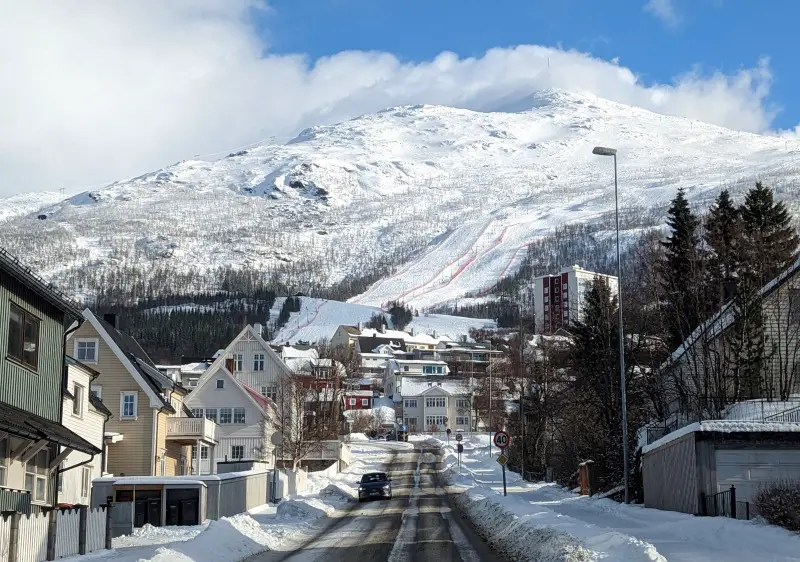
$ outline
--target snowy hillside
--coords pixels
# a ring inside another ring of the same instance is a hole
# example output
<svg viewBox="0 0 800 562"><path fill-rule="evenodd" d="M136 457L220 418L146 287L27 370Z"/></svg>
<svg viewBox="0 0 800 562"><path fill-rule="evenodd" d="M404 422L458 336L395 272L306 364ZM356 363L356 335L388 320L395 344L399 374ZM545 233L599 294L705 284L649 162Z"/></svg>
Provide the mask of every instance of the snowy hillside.
<svg viewBox="0 0 800 562"><path fill-rule="evenodd" d="M36 212L43 208L60 202L63 197L59 193L51 192L41 192L37 193L27 193L4 198L0 198L0 222L13 218L30 214L39 214Z"/></svg>
<svg viewBox="0 0 800 562"><path fill-rule="evenodd" d="M284 275L286 282L313 281L324 285L372 271L378 263L404 262L391 274L351 302L375 307L397 298L419 310L491 287L499 278L516 270L529 243L566 222L600 220L613 206L613 169L611 159L591 155L592 147L599 144L619 148L620 205L636 218L655 206L659 214L680 185L687 188L691 199L707 201L724 186L740 193L760 178L791 203L800 190L800 141L741 133L681 118L664 116L583 94L547 90L530 97L530 110L514 113L480 113L434 105L394 108L336 125L308 129L286 145L256 147L213 162L188 161L74 197L46 208L46 221L29 215L0 222L0 244L26 257L30 264L77 292L78 279L89 271L133 267L146 272L161 264L176 272L201 271L228 265Z"/></svg>
<svg viewBox="0 0 800 562"><path fill-rule="evenodd" d="M288 322L276 332L271 341L277 344L305 342L316 343L330 340L340 325L356 326L360 323L366 324L375 314L382 314L381 308L308 297L300 297L300 311L291 313ZM413 319L406 328L418 334L427 334L457 340L464 336L468 336L470 329L497 328L496 322L488 319L479 319L437 314L422 314ZM275 301L270 317L270 324L274 323L285 298L280 298Z"/></svg>

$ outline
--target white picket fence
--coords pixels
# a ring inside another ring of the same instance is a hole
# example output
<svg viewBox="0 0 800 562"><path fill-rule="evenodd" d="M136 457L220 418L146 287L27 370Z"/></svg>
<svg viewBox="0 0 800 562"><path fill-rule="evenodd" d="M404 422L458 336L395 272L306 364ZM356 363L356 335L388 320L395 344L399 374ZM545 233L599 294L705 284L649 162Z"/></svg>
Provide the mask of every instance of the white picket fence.
<svg viewBox="0 0 800 562"><path fill-rule="evenodd" d="M105 549L106 525L107 523L106 508L95 508L88 511L87 520L87 528L86 549L87 553Z"/></svg>
<svg viewBox="0 0 800 562"><path fill-rule="evenodd" d="M44 562L47 558L47 550L49 517L47 513L39 512L28 516L22 515L19 521L17 562ZM56 559L80 554L80 512L77 508L70 510L59 510L56 514L56 528L55 555ZM106 526L106 508L96 508L87 511L86 532L86 553L93 552L105 548ZM4 518L0 517L0 562L7 562L9 558L9 550L11 523L11 517Z"/></svg>
<svg viewBox="0 0 800 562"><path fill-rule="evenodd" d="M0 516L0 561L4 561L8 560L9 554L10 531L11 521L11 517L4 517Z"/></svg>
<svg viewBox="0 0 800 562"><path fill-rule="evenodd" d="M38 512L27 516L22 516L19 523L18 548L18 562L42 562L46 560L47 550L48 520L48 515L42 512Z"/></svg>

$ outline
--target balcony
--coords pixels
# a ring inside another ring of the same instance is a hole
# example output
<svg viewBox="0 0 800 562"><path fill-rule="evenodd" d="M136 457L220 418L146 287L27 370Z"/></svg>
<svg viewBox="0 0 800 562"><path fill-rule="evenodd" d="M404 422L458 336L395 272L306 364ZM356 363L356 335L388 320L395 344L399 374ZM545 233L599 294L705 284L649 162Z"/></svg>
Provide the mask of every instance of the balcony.
<svg viewBox="0 0 800 562"><path fill-rule="evenodd" d="M31 495L29 491L16 490L10 488L0 487L0 512L16 512L28 515L31 513Z"/></svg>
<svg viewBox="0 0 800 562"><path fill-rule="evenodd" d="M195 445L197 441L202 441L208 444L216 445L218 442L218 428L217 424L210 420L203 418L175 417L171 417L167 419L167 427L166 438L171 441L177 442L186 445Z"/></svg>

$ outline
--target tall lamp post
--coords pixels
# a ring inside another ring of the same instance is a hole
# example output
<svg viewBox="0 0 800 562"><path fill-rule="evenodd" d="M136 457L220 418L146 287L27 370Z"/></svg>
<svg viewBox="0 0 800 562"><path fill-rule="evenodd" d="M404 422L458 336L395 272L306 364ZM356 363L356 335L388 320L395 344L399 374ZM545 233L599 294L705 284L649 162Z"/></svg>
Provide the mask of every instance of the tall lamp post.
<svg viewBox="0 0 800 562"><path fill-rule="evenodd" d="M592 154L603 156L612 156L614 163L614 183L615 205L616 235L617 278L618 290L618 311L619 315L618 326L620 374L621 393L622 427L624 470L624 492L625 504L630 503L629 466L628 425L625 368L623 319L622 298L622 284L620 250L618 190L617 169L617 149L597 146L593 149Z"/></svg>

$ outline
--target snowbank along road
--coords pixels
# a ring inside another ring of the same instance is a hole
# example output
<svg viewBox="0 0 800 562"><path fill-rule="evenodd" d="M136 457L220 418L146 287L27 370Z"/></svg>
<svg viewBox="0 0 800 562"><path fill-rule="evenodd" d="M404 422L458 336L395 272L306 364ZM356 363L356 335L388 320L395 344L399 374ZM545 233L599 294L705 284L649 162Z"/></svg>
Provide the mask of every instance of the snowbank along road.
<svg viewBox="0 0 800 562"><path fill-rule="evenodd" d="M443 488L438 470L442 457L439 443L415 443L413 451L395 453L386 470L392 479L393 499L389 501L377 501L357 504L338 516L319 534L292 552L266 552L250 559L254 562L308 562L312 561L339 562L365 561L409 562L424 561L447 562L495 562L500 560L473 530L470 524L461 517Z"/></svg>

